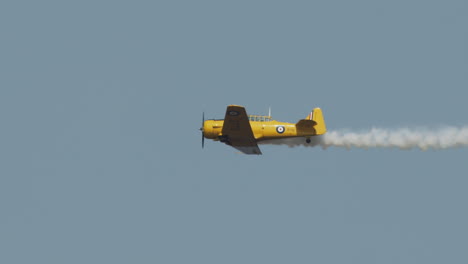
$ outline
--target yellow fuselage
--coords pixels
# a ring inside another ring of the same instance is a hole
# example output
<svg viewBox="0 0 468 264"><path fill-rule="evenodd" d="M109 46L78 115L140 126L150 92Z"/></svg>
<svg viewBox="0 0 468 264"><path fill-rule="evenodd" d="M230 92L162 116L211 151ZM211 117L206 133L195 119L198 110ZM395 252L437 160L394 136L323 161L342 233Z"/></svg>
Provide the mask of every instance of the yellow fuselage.
<svg viewBox="0 0 468 264"><path fill-rule="evenodd" d="M305 137L317 135L317 132L312 125L307 127L297 127L296 124L272 120L270 121L250 121L250 125L255 138L258 141L270 139L292 137ZM222 136L222 131L224 120L207 120L204 122L203 129L205 138L216 140L219 140L219 137Z"/></svg>

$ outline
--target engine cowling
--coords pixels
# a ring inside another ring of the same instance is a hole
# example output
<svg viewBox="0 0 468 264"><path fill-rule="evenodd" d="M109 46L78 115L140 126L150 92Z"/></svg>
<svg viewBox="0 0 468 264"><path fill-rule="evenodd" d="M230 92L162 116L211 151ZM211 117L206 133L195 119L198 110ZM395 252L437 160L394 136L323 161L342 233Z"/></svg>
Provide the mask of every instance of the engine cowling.
<svg viewBox="0 0 468 264"><path fill-rule="evenodd" d="M203 125L203 131L205 138L209 139L213 139L217 140L221 133L223 125L224 120L206 120Z"/></svg>

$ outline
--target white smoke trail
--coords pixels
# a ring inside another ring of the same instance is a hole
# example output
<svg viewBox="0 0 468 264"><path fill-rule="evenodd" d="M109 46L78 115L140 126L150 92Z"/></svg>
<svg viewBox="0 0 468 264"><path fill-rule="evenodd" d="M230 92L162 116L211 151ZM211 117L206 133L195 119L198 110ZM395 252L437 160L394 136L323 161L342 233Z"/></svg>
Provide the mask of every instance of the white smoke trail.
<svg viewBox="0 0 468 264"><path fill-rule="evenodd" d="M409 149L418 148L422 150L435 149L442 149L462 147L468 147L468 126L462 127L446 127L438 129L414 129L402 128L393 130L387 129L373 128L368 131L357 132L347 131L332 131L328 132L324 135L320 136L311 137L312 142L308 144L304 138L292 138L276 140L268 140L259 142L263 144L278 144L287 145L291 147L300 146L320 146L325 149L332 146L336 147L351 148L390 148Z"/></svg>

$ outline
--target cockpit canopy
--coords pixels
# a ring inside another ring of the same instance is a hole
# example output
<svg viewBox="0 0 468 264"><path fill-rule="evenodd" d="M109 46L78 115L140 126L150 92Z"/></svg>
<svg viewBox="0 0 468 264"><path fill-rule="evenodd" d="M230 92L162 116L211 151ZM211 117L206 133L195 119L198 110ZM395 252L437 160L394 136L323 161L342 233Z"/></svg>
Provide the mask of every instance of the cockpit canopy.
<svg viewBox="0 0 468 264"><path fill-rule="evenodd" d="M272 121L271 117L269 116L250 115L248 115L248 117L249 121L260 122L267 122Z"/></svg>

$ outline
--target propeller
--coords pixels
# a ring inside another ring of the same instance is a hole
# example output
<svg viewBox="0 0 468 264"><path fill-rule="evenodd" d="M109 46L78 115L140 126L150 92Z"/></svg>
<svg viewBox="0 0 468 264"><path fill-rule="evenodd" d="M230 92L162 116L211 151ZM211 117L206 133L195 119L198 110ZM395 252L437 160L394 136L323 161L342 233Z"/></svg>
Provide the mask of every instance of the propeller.
<svg viewBox="0 0 468 264"><path fill-rule="evenodd" d="M205 139L204 134L204 130L203 128L205 119L204 115L204 111L202 114L202 125L200 129L200 130L202 133L202 150L204 147L204 137Z"/></svg>

